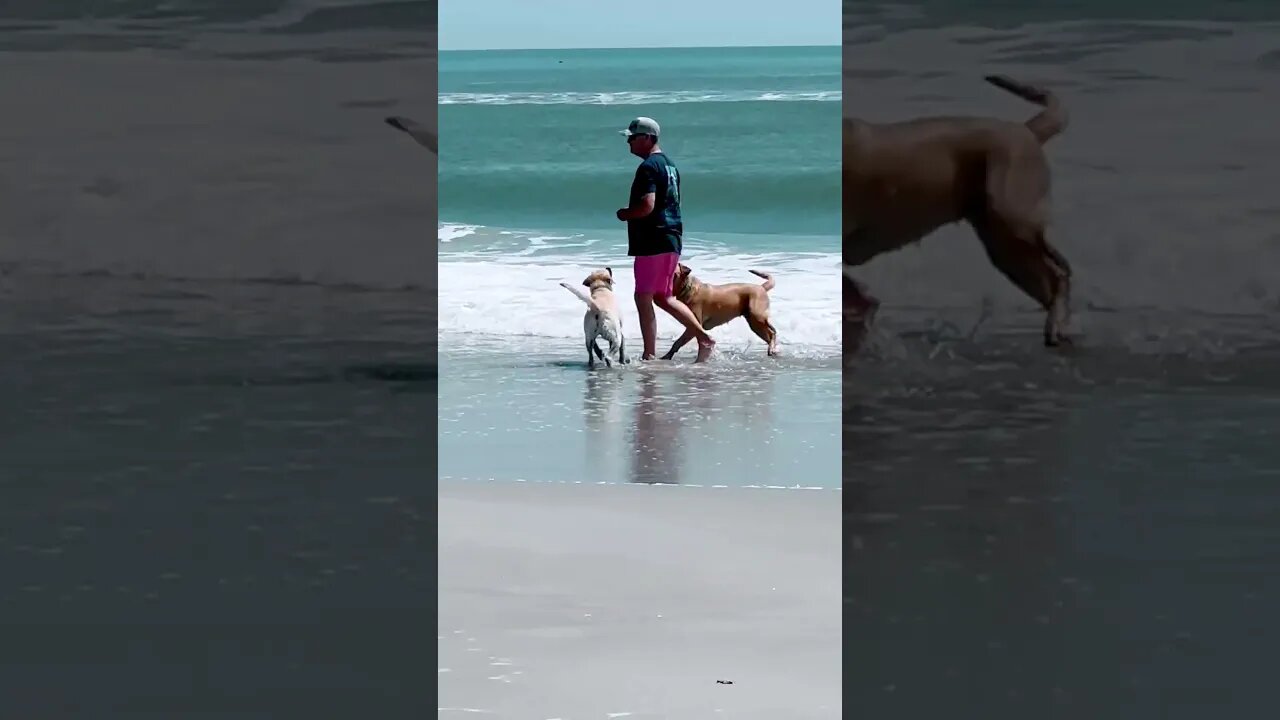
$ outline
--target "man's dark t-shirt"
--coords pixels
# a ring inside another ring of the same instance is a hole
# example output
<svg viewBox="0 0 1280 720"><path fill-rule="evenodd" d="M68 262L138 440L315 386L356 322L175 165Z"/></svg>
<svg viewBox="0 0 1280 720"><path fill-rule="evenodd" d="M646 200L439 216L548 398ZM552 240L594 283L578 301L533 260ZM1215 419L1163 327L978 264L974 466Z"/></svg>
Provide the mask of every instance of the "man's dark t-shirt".
<svg viewBox="0 0 1280 720"><path fill-rule="evenodd" d="M682 221L680 211L680 177L676 166L660 151L648 156L638 167L631 188L629 206L633 206L645 195L652 192L656 195L654 209L648 216L628 221L628 256L650 256L671 252L682 253Z"/></svg>

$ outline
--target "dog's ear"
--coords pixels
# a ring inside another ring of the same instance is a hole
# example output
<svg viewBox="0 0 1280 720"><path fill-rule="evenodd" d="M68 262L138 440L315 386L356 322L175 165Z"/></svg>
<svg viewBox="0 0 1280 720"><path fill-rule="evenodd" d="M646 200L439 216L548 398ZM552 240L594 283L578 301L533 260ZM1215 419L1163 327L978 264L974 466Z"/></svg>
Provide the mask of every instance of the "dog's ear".
<svg viewBox="0 0 1280 720"><path fill-rule="evenodd" d="M613 276L613 275L611 267L606 266L606 268L605 268L608 273L609 276L612 280Z"/></svg>
<svg viewBox="0 0 1280 720"><path fill-rule="evenodd" d="M588 276L582 283L583 286L590 287L591 283L591 276Z"/></svg>

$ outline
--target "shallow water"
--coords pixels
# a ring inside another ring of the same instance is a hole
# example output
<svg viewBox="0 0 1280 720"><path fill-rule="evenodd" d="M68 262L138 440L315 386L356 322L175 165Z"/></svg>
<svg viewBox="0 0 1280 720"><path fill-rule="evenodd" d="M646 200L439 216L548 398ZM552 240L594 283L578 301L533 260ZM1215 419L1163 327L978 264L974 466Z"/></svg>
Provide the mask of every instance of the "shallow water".
<svg viewBox="0 0 1280 720"><path fill-rule="evenodd" d="M577 343L565 342L562 349L526 351L516 355L478 347L441 353L440 395L450 401L440 409L440 476L449 479L492 479L543 482L669 483L698 485L838 487L840 447L838 394L841 381L838 360L768 359L761 351L722 354L713 364L693 365L691 349L675 360L587 370L585 352Z"/></svg>

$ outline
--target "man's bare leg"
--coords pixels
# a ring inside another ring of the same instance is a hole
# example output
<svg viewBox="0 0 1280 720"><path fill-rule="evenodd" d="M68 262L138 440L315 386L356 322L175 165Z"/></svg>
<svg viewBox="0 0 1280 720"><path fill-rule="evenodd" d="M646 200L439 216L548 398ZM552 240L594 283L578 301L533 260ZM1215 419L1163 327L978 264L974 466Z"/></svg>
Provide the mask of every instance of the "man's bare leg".
<svg viewBox="0 0 1280 720"><path fill-rule="evenodd" d="M649 293L636 293L634 297L638 311L643 347L641 360L652 360L656 355L656 315L654 309L655 297Z"/></svg>
<svg viewBox="0 0 1280 720"><path fill-rule="evenodd" d="M682 302L673 296L653 296L653 302L681 323L688 331L693 333L699 343L698 353L695 362L705 362L709 357L716 343L706 332L688 307Z"/></svg>

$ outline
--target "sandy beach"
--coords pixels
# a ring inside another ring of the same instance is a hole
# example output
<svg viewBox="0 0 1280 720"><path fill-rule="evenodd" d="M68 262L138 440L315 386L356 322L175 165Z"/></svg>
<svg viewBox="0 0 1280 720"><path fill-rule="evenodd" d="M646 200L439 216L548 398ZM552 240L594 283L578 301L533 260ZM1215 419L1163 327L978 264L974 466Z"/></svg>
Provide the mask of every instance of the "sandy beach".
<svg viewBox="0 0 1280 720"><path fill-rule="evenodd" d="M841 716L840 491L615 484L442 481L439 490L439 556L438 683L440 719L480 716L574 720L590 718L837 718Z"/></svg>

